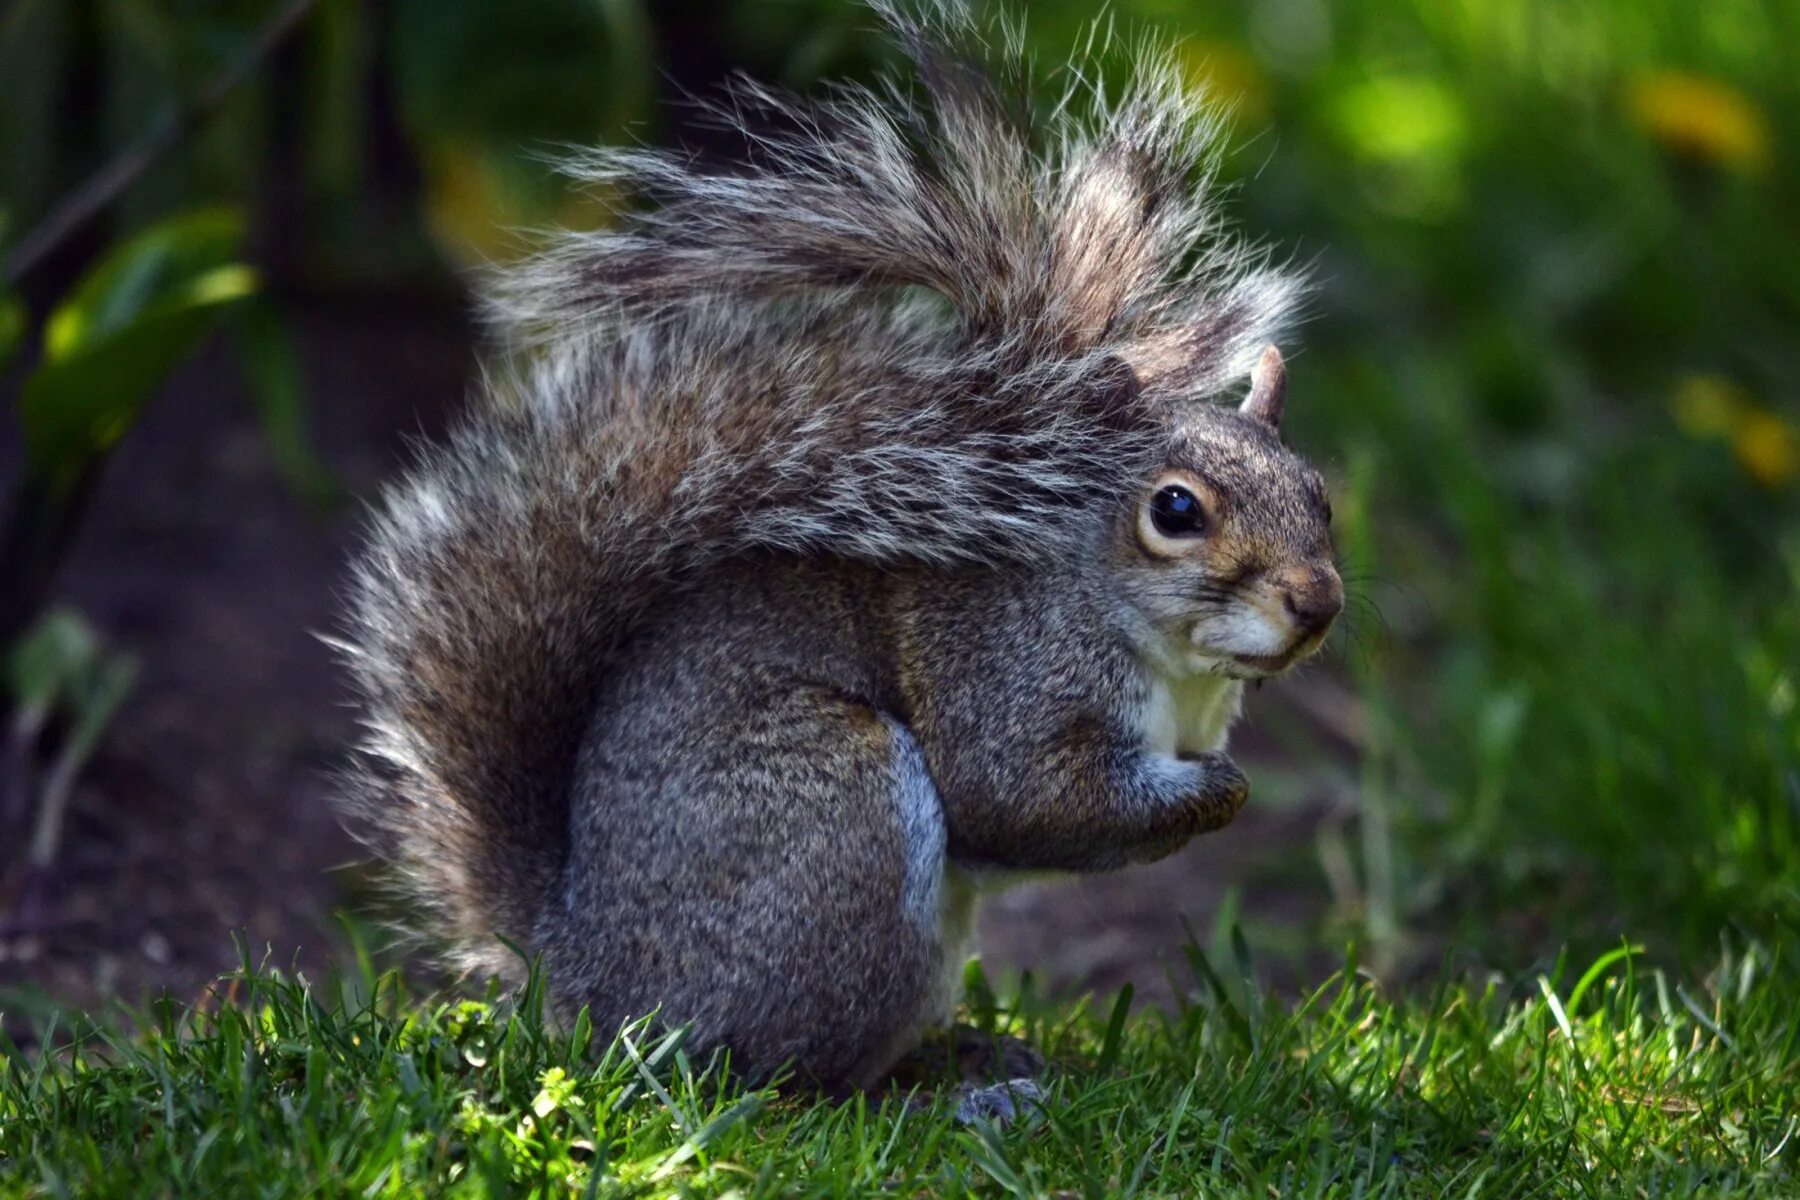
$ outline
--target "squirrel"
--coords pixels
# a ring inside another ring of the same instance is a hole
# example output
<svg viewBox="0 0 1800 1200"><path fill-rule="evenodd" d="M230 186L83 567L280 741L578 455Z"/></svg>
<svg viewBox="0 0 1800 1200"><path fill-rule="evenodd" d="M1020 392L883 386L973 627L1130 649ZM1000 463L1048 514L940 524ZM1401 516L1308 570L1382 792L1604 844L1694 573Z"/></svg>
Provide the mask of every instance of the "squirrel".
<svg viewBox="0 0 1800 1200"><path fill-rule="evenodd" d="M868 1088L951 1014L981 890L1018 872L1093 872L1154 860L1233 820L1249 789L1224 747L1245 683L1280 673L1319 647L1342 604L1322 477L1280 441L1286 370L1271 341L1301 296L1302 281L1220 226L1214 194L1218 120L1171 60L1148 52L1124 95L1109 101L1080 62L1064 103L1035 117L999 79L1025 69L1015 41L994 49L969 17L941 6L881 17L916 69L917 85L838 89L810 102L740 83L720 109L752 146L741 168L711 172L674 153L642 148L593 151L570 170L608 193L652 201L501 274L490 302L511 348L459 426L384 494L351 572L343 653L365 723L344 799L353 824L392 868L455 967L517 983L539 959L556 1005L604 1025L647 1015L687 1030L689 1051L728 1050L734 1070Z"/></svg>

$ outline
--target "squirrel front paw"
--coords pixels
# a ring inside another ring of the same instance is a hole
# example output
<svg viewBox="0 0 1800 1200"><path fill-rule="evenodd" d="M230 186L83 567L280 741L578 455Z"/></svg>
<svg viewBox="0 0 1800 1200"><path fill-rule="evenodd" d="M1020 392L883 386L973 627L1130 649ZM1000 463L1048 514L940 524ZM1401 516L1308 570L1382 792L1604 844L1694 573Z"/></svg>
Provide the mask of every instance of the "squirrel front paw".
<svg viewBox="0 0 1800 1200"><path fill-rule="evenodd" d="M1229 824L1242 809L1249 795L1249 780L1229 755L1221 751L1182 755L1182 760L1200 768L1199 786L1188 798L1189 814L1195 824L1195 833L1211 832Z"/></svg>

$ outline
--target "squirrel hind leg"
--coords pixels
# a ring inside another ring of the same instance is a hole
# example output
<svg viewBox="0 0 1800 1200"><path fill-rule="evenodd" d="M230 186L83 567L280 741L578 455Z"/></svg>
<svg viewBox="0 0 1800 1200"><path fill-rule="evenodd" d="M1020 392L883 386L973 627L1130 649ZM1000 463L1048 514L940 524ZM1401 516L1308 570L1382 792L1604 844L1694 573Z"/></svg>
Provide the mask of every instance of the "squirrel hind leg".
<svg viewBox="0 0 1800 1200"><path fill-rule="evenodd" d="M667 704L656 714L657 691L606 697L575 800L568 882L555 928L551 983L570 999L620 1019L655 1009L665 1024L690 1026L690 1054L729 1049L734 1068L755 1078L791 1066L796 1080L833 1090L871 1086L949 1010L946 981L962 965L942 930L946 827L922 755L904 726L837 691L748 664L697 664L674 665L708 677L688 680L715 701L704 708ZM692 749L671 757L671 743Z"/></svg>

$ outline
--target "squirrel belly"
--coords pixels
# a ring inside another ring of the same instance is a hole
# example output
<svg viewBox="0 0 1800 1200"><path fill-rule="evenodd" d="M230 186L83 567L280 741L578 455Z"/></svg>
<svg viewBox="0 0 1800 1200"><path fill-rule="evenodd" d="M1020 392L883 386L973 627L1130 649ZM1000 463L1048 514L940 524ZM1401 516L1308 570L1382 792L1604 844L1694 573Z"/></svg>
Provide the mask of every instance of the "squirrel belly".
<svg viewBox="0 0 1800 1200"><path fill-rule="evenodd" d="M1146 747L1162 754L1180 757L1225 750L1230 728L1241 711L1244 684L1241 680L1201 671L1172 674L1149 667L1147 683L1148 695L1140 716L1142 735Z"/></svg>

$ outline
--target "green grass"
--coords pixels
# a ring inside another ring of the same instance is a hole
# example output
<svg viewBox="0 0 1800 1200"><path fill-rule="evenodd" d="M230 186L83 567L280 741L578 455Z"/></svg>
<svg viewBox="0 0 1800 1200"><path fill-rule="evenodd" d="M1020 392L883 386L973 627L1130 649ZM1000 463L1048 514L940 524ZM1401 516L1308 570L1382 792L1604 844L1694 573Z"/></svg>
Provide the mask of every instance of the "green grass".
<svg viewBox="0 0 1800 1200"><path fill-rule="evenodd" d="M560 1031L542 1021L534 992L517 1003L409 999L396 976L322 993L276 974L248 972L222 980L211 1002L190 1010L159 1007L137 1037L91 1033L53 1054L8 1054L0 1094L0 1195L243 1195L1236 1196L1792 1196L1800 1163L1800 957L1740 950L1704 978L1677 980L1617 949L1586 968L1505 983L1453 984L1400 1000L1350 968L1291 1006L1219 975L1197 952L1189 956L1204 999L1175 1014L1124 1015L1123 1005L1059 1007L1024 994L1002 1006L976 977L972 1021L1029 1036L1056 1062L1047 1114L1003 1129L956 1126L944 1100L909 1106L901 1096L840 1102L744 1086L639 1027L610 1040L580 1020Z"/></svg>

